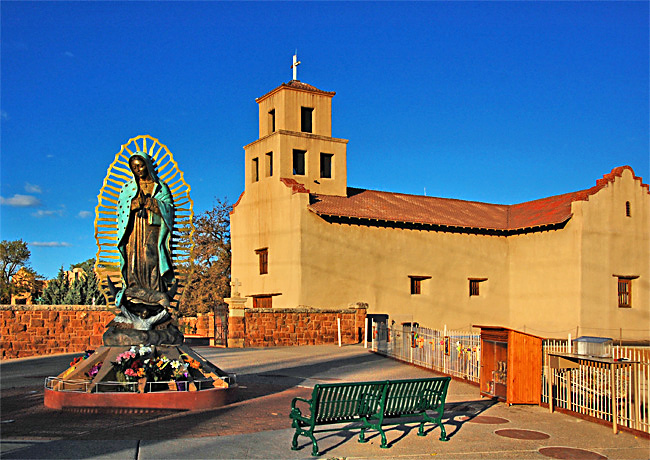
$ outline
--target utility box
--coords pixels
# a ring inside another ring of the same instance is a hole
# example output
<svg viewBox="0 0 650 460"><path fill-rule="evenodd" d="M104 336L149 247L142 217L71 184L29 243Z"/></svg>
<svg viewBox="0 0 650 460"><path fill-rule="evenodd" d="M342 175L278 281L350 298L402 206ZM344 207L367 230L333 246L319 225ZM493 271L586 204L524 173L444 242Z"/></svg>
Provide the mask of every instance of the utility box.
<svg viewBox="0 0 650 460"><path fill-rule="evenodd" d="M542 350L542 339L526 333L498 326L473 326L481 329L480 391L482 395L497 398L511 404L540 404L541 400Z"/></svg>
<svg viewBox="0 0 650 460"><path fill-rule="evenodd" d="M613 339L604 337L582 336L574 340L572 346L572 353L579 355L603 358L611 358L612 354Z"/></svg>

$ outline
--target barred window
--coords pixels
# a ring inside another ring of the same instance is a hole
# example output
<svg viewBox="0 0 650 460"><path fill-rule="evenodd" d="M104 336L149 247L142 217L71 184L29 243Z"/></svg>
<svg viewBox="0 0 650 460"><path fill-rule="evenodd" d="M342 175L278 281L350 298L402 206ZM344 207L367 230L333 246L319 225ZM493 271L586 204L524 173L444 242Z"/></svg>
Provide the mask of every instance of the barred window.
<svg viewBox="0 0 650 460"><path fill-rule="evenodd" d="M618 308L631 308L631 299L632 279L628 278L623 278L619 277L618 282Z"/></svg>
<svg viewBox="0 0 650 460"><path fill-rule="evenodd" d="M480 294L480 289L479 287L481 282L483 282L487 280L487 278L469 278L469 296L479 296Z"/></svg>
<svg viewBox="0 0 650 460"><path fill-rule="evenodd" d="M409 275L410 281L410 291L411 295L418 295L422 294L422 281L432 278L429 276L421 276Z"/></svg>

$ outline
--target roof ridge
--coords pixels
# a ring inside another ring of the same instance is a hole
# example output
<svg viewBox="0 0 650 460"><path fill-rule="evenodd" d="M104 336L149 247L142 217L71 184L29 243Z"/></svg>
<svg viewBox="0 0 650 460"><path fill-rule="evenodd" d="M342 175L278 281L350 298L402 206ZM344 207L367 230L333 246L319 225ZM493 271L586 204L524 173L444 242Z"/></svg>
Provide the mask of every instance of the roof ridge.
<svg viewBox="0 0 650 460"><path fill-rule="evenodd" d="M507 232L559 225L568 221L572 216L572 203L576 201L585 201L619 177L628 169L632 172L635 181L639 181L641 186L647 190L649 185L643 184L642 178L635 176L631 166L621 166L614 169L596 181L596 185L590 188L508 205L456 199L348 187L347 196L339 196L323 194L313 194L319 200L311 204L309 209L318 214L363 219L418 223L451 227L494 229Z"/></svg>

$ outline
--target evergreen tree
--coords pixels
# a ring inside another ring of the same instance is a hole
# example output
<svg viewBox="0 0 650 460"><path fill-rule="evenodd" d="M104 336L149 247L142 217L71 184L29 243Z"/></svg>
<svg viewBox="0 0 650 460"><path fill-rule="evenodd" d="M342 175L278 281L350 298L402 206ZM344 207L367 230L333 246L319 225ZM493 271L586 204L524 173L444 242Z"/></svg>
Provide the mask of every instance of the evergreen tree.
<svg viewBox="0 0 650 460"><path fill-rule="evenodd" d="M86 276L79 280L80 282L78 287L73 283L71 287L71 299L78 299L79 305L104 305L106 302L105 298L99 287L99 281L94 271L94 259L89 259L85 261L71 266L71 270L75 268L82 268Z"/></svg>
<svg viewBox="0 0 650 460"><path fill-rule="evenodd" d="M40 300L40 304L53 305L101 305L105 304L105 298L99 288L99 284L93 268L94 264L94 260L90 259L83 262L71 265L70 269L81 268L84 270L71 284L67 273L61 267L56 279L51 280L46 287Z"/></svg>
<svg viewBox="0 0 650 460"><path fill-rule="evenodd" d="M51 305L58 305L65 304L64 300L70 287L68 278L62 266L58 273L57 278L50 280L44 290L40 300L40 304Z"/></svg>

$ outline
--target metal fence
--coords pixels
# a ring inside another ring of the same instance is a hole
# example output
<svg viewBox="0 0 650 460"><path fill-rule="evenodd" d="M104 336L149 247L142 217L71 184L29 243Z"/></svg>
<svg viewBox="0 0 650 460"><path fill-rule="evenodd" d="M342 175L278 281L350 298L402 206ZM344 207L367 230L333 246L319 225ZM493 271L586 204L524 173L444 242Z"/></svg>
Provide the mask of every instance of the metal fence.
<svg viewBox="0 0 650 460"><path fill-rule="evenodd" d="M478 383L480 366L480 335L461 331L445 331L420 327L398 326L387 327L386 323L374 322L372 326L372 348L374 352L453 376L461 378Z"/></svg>
<svg viewBox="0 0 650 460"><path fill-rule="evenodd" d="M620 360L616 365L581 360L578 367L573 369L552 369L547 366L543 366L542 387L542 401L549 404L549 390L553 392L552 404L557 407L611 422L616 432L618 425L650 433L650 348L638 347L614 346L612 350L612 358ZM567 353L567 340L546 340L543 344L543 362L548 363L547 356L549 352Z"/></svg>

